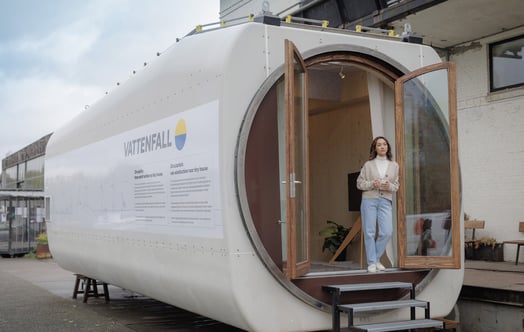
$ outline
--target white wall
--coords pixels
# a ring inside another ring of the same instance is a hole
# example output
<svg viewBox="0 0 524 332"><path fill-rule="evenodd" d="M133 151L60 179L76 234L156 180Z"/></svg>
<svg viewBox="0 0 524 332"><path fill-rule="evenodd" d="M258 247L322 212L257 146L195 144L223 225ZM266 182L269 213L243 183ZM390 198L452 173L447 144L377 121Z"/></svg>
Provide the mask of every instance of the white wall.
<svg viewBox="0 0 524 332"><path fill-rule="evenodd" d="M450 55L450 60L457 63L457 87L459 150L459 156L461 165L463 209L473 218L486 220L485 229L476 231L476 237L488 236L493 237L499 242L512 239L524 239L524 234L518 233L518 221L524 221L524 87L493 93L489 93L489 44L495 42L524 34L524 27L462 45ZM515 260L516 246L508 245L504 248L506 260Z"/></svg>

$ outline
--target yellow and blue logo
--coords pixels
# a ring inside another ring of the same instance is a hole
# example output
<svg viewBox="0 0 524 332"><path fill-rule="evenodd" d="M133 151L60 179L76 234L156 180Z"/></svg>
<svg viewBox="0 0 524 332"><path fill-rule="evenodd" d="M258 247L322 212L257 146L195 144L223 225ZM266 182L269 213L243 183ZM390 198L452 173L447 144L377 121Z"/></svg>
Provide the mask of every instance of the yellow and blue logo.
<svg viewBox="0 0 524 332"><path fill-rule="evenodd" d="M186 126L184 119L180 119L177 124L176 126L175 133L175 143L176 147L178 150L182 150L185 144L187 135Z"/></svg>

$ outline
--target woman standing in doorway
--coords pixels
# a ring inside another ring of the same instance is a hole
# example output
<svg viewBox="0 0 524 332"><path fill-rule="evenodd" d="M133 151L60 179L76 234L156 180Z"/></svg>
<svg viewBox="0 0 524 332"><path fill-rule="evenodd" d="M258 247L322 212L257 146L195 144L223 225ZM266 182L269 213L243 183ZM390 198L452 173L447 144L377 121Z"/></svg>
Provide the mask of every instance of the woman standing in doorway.
<svg viewBox="0 0 524 332"><path fill-rule="evenodd" d="M392 234L392 205L393 193L397 191L399 187L399 167L397 163L392 160L392 155L390 145L386 138L379 136L374 139L371 145L369 159L362 168L357 181L357 188L362 190L361 214L368 267L368 272L384 271L385 267L380 263L380 259L383 254ZM376 237L377 224L378 222L378 237Z"/></svg>

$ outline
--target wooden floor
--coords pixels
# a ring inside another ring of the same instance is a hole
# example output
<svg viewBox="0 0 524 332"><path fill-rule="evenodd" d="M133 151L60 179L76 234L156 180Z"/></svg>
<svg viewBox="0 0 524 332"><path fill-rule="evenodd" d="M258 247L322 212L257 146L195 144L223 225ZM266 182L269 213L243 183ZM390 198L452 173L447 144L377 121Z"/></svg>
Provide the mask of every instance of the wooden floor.
<svg viewBox="0 0 524 332"><path fill-rule="evenodd" d="M352 261L336 261L331 264L327 263L329 262L314 261L311 264L311 273L316 273L336 271L353 271L362 270L360 263Z"/></svg>

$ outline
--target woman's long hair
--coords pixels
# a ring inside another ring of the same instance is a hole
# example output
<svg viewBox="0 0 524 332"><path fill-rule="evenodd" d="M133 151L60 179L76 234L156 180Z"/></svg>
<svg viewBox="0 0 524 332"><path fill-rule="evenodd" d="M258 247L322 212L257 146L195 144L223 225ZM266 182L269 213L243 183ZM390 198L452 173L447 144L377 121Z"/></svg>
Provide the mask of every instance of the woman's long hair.
<svg viewBox="0 0 524 332"><path fill-rule="evenodd" d="M387 151L386 156L388 160L392 161L392 158L391 147L389 142L385 137L381 136L377 136L373 141L370 148L369 160L372 160L376 158L377 157L376 146L377 142L379 139L383 139L387 144L388 148Z"/></svg>

